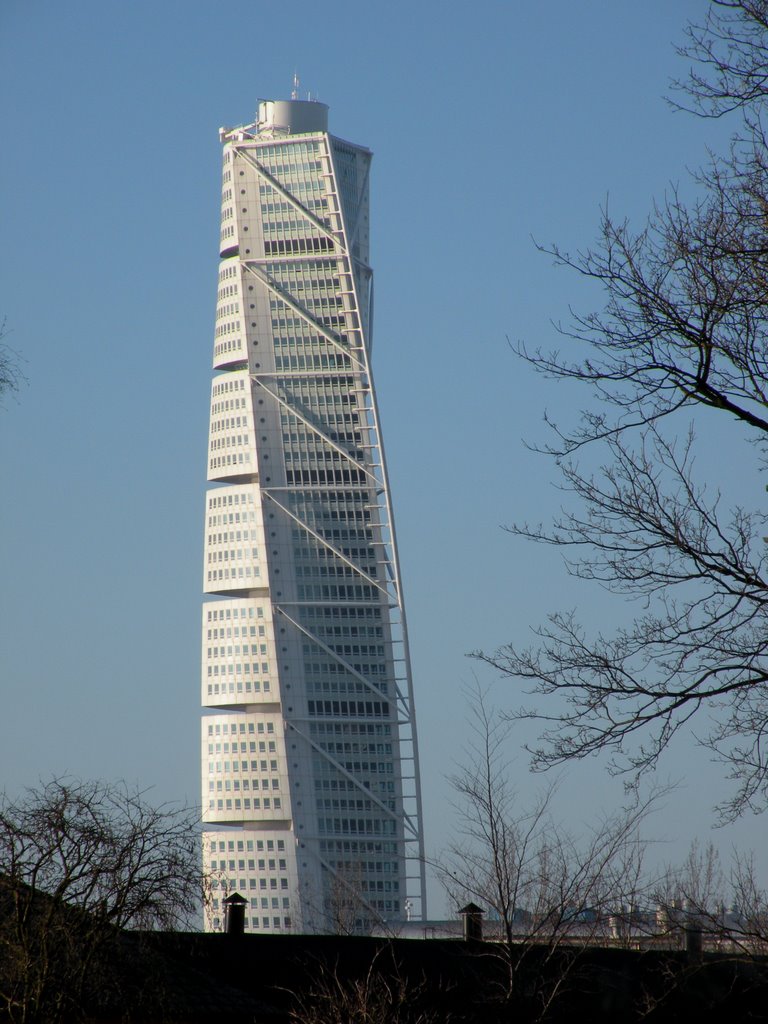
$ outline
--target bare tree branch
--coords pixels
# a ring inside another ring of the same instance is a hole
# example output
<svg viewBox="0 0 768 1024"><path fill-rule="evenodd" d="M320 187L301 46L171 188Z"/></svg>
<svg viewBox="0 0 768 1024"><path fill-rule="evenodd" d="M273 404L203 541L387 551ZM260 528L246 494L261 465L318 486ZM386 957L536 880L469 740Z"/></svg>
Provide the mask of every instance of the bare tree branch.
<svg viewBox="0 0 768 1024"><path fill-rule="evenodd" d="M677 91L686 95L689 101L677 104L680 108L710 117L718 117L741 108L752 109L768 95L768 47L765 42L768 31L768 4L763 0L711 0L703 24L691 24L686 31L687 41L677 49L678 55L693 62L687 79L672 83Z"/></svg>
<svg viewBox="0 0 768 1024"><path fill-rule="evenodd" d="M7 322L4 318L0 324L0 396L18 391L24 379L20 366L20 356L4 340L8 333Z"/></svg>
<svg viewBox="0 0 768 1024"><path fill-rule="evenodd" d="M477 657L531 686L528 692L548 699L517 714L543 722L542 740L531 753L538 769L606 751L614 771L635 773L650 769L684 726L695 728L698 740L724 762L734 790L718 811L724 821L768 803L768 616L767 520L763 510L747 510L698 475L693 423L730 424L728 439L739 438L757 454L755 477L768 458L768 145L760 123L768 93L768 4L763 0L714 1L702 26L691 26L683 53L696 62L684 87L696 109L716 115L735 110L742 120L730 152L696 177L701 198L691 207L673 189L639 234L604 212L600 245L572 256L554 245L546 249L557 262L600 284L606 296L603 311L574 317L561 332L576 356L518 347L519 354L544 376L585 385L591 402L573 429L551 423L555 439L542 449L556 459L568 505L551 527L523 524L511 528L517 535L562 549L569 573L641 605L632 623L610 634L589 635L573 612L556 612L537 631L531 648L510 645ZM600 449L600 468L582 468L587 448Z"/></svg>

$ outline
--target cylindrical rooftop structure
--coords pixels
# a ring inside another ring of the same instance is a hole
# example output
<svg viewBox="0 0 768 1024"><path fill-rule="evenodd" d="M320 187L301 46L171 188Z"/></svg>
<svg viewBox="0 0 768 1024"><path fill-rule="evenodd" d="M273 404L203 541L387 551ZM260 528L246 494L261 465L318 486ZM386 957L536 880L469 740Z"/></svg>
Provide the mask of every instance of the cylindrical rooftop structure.
<svg viewBox="0 0 768 1024"><path fill-rule="evenodd" d="M259 102L258 122L260 130L272 129L289 135L328 131L328 105L317 101L303 100L263 100Z"/></svg>

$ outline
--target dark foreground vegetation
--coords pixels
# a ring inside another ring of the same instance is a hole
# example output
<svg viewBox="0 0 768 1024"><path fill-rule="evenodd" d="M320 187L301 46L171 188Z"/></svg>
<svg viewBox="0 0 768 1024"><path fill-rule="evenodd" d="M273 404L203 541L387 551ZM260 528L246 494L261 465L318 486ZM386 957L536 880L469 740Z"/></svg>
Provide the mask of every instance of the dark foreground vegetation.
<svg viewBox="0 0 768 1024"><path fill-rule="evenodd" d="M528 949L526 960L510 983L507 958L496 944L445 940L380 939L321 936L230 936L218 934L121 933L98 956L92 987L83 991L84 1002L76 1016L54 1017L30 1015L25 1020L162 1022L257 1024L264 1022L304 1024L428 1024L433 1022L636 1021L741 1021L764 1019L768 996L768 959L707 953L695 958L684 952L579 948L577 966L567 962L572 954L564 947L554 959L547 950ZM548 997L558 987L557 999Z"/></svg>

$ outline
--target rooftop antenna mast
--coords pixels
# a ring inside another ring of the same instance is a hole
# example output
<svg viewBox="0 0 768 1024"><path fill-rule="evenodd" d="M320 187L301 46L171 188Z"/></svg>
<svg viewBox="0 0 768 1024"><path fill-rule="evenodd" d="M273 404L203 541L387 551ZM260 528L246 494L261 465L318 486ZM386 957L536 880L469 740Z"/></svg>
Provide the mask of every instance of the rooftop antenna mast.
<svg viewBox="0 0 768 1024"><path fill-rule="evenodd" d="M299 77L297 72L295 70L293 77L293 86L291 94L291 100L299 100L299 90L300 82Z"/></svg>

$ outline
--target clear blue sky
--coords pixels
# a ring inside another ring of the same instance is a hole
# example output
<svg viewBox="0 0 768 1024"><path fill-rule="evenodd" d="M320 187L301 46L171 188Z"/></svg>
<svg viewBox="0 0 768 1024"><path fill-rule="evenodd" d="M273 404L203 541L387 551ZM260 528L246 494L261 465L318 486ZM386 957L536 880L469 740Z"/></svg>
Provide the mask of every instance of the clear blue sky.
<svg viewBox="0 0 768 1024"><path fill-rule="evenodd" d="M727 128L674 113L662 100L670 77L685 72L673 50L687 18L701 16L706 0L478 1L452 9L439 2L230 3L4 0L0 14L1 196L0 305L29 384L0 411L3 712L0 716L0 778L10 793L53 772L124 779L154 788L155 799L199 799L199 630L207 409L216 289L220 162L217 128L251 120L259 97L286 98L296 69L303 87L330 105L331 131L374 149L372 241L377 288L374 363L393 488L411 633L420 729L428 848L435 853L457 827L446 777L461 757L466 717L464 690L478 671L465 652L522 640L548 610L586 603L595 625L617 613L604 596L574 590L555 553L526 547L499 528L512 520L546 519L560 504L552 466L526 451L521 439L542 438L542 410L577 408L580 397L532 377L507 348L507 335L547 347L557 343L550 321L599 304L599 296L536 252L530 237L575 248L594 241L602 202L640 226L653 199L703 161L707 142L721 147ZM675 855L695 833L707 839L719 773L686 746L663 769L684 783L654 827ZM593 762L568 772L565 800L576 823L619 798L620 788ZM538 787L520 755L515 764L522 801ZM511 684L498 683L493 698L510 710L522 699ZM758 846L757 822L745 822L733 838Z"/></svg>

